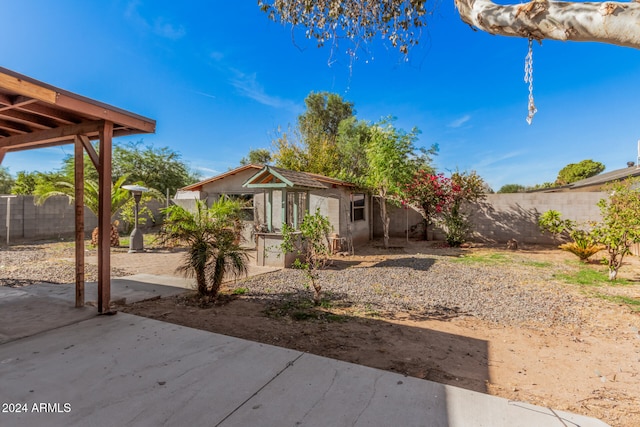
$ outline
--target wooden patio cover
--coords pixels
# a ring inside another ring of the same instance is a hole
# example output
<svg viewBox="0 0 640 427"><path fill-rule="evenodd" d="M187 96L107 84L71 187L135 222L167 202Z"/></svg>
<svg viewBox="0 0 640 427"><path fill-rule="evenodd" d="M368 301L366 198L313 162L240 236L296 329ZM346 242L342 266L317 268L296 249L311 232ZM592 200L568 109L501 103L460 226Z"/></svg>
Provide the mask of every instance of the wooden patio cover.
<svg viewBox="0 0 640 427"><path fill-rule="evenodd" d="M155 121L46 84L4 68L0 67L0 164L8 152L70 144L74 144L75 170L76 275L76 307L84 307L84 151L88 155L99 174L98 309L99 313L110 314L110 234L112 137L155 132ZM94 147L92 141L98 141L98 151Z"/></svg>

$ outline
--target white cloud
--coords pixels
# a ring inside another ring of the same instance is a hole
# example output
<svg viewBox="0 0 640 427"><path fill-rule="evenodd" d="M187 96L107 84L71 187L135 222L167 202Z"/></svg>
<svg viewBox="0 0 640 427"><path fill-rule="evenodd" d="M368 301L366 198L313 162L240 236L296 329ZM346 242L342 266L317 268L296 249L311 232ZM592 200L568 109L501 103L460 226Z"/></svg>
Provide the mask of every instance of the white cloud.
<svg viewBox="0 0 640 427"><path fill-rule="evenodd" d="M480 153L484 155L479 161L474 164L475 167L485 168L502 162L509 159L521 156L524 152L523 150L519 150L506 153L502 153L498 155L495 155L491 153Z"/></svg>
<svg viewBox="0 0 640 427"><path fill-rule="evenodd" d="M256 73L247 74L235 69L231 69L234 75L230 80L230 82L238 91L242 95L264 105L276 108L283 108L298 111L300 108L295 102L267 94L262 85L258 82Z"/></svg>
<svg viewBox="0 0 640 427"><path fill-rule="evenodd" d="M173 40L178 40L186 35L186 31L184 27L180 25L177 26L170 23L165 22L163 18L160 17L155 19L153 31L156 35Z"/></svg>
<svg viewBox="0 0 640 427"><path fill-rule="evenodd" d="M214 175L219 175L221 172L215 169L208 168L203 166L194 166L194 169L204 172L213 176Z"/></svg>
<svg viewBox="0 0 640 427"><path fill-rule="evenodd" d="M216 99L216 96L212 94L209 94L204 92L196 91L191 91L194 93L202 96L211 98Z"/></svg>
<svg viewBox="0 0 640 427"><path fill-rule="evenodd" d="M467 114L449 123L447 126L453 128L458 128L460 127L471 119L471 116Z"/></svg>
<svg viewBox="0 0 640 427"><path fill-rule="evenodd" d="M186 31L184 27L180 25L176 25L165 21L164 17L157 17L153 20L154 24L152 26L150 23L139 11L139 7L141 3L139 0L132 0L127 5L124 15L129 21L144 31L151 32L158 36L172 40L178 40L186 35Z"/></svg>
<svg viewBox="0 0 640 427"><path fill-rule="evenodd" d="M214 51L209 54L210 58L211 58L216 61L221 61L223 58L224 60L224 55L222 52L216 51Z"/></svg>

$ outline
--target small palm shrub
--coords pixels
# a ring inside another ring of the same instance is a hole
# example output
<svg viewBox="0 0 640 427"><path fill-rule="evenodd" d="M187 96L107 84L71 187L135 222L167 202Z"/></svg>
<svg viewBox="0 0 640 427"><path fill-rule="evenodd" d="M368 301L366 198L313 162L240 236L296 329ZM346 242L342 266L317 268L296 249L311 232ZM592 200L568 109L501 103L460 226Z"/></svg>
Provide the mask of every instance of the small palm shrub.
<svg viewBox="0 0 640 427"><path fill-rule="evenodd" d="M587 262L590 257L605 248L604 246L596 243L590 234L583 230L571 230L570 236L573 240L573 242L566 243L559 246L560 249L570 252L577 256L582 262Z"/></svg>
<svg viewBox="0 0 640 427"><path fill-rule="evenodd" d="M569 242L571 243L566 243L559 246L560 249L570 252L577 256L582 262L587 262L590 257L600 251L604 249L604 246L598 245L591 245L587 247L582 247L575 242Z"/></svg>
<svg viewBox="0 0 640 427"><path fill-rule="evenodd" d="M230 273L235 276L247 274L247 267L248 257L246 252L240 245L241 220L240 222L241 206L239 202L225 198L221 198L208 208L203 201L197 200L195 212L190 212L179 206L174 205L163 210L166 216L160 232L161 241L174 244L178 242L187 245L187 251L183 264L177 269L187 276L196 278L198 295L206 301L215 301L226 274Z"/></svg>

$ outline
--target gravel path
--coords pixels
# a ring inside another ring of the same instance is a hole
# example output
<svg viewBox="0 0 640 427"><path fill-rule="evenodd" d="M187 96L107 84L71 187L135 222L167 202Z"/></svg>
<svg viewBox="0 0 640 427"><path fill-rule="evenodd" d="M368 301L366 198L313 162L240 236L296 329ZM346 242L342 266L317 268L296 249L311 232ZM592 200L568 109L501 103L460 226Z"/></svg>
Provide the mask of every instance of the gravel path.
<svg viewBox="0 0 640 427"><path fill-rule="evenodd" d="M544 325L578 323L582 301L571 296L552 278L553 269L548 266L544 268L513 262L490 265L456 262L450 258L431 255L399 255L385 261L366 266L353 266L340 270L326 270L320 272L319 282L327 299L346 301L368 313L402 311L427 316L446 316L467 315L494 322L513 325L527 323ZM312 292L304 285L307 281L302 271L282 270L239 282L236 286L247 288L246 297L279 301L289 299L312 298Z"/></svg>

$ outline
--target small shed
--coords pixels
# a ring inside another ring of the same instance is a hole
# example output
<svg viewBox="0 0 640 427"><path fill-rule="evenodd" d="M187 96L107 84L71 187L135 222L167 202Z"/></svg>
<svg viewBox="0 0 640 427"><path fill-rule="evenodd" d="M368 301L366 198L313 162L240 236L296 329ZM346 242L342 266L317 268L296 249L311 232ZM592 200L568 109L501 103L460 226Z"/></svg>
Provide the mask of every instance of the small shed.
<svg viewBox="0 0 640 427"><path fill-rule="evenodd" d="M369 241L372 230L371 199L355 185L341 180L316 174L289 170L267 165L245 165L222 174L183 188L177 195L176 202L188 207L190 199L206 200L208 203L224 195L228 197L242 198L247 201L248 218L245 222L245 240L252 247L258 249L257 259L258 265L268 265L279 266L288 264L279 253L282 225L285 223L294 228L298 227L307 212L314 213L318 208L322 215L328 217L333 229L332 244L334 251L346 250Z"/></svg>

